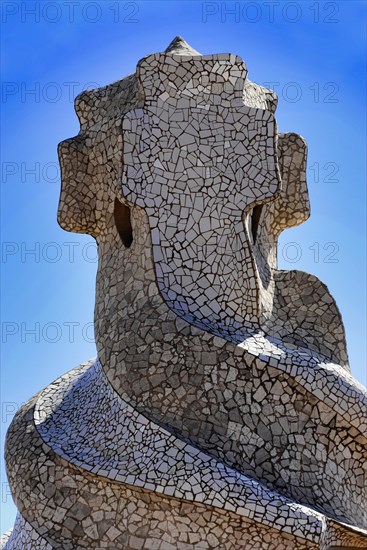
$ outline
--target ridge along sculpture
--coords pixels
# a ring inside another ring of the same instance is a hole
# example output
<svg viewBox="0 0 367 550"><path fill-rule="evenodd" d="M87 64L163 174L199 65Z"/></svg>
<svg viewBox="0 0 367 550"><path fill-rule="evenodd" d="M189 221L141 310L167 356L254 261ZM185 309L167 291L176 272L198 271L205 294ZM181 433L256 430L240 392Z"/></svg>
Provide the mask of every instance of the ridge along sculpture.
<svg viewBox="0 0 367 550"><path fill-rule="evenodd" d="M75 102L81 132L58 146L63 181L57 220L65 230L93 235L98 244L99 263L96 289L95 330L99 358L79 366L47 387L20 409L7 433L6 462L11 491L19 512L13 531L2 538L4 549L126 549L296 549L367 548L366 442L366 391L350 376L343 324L338 309L326 286L310 273L277 270L277 239L283 230L306 221L310 213L305 173L307 149L304 139L296 134L278 134L274 117L277 101L275 93L249 81L245 64L237 55L200 55L177 36L165 52L147 56L138 63L136 73L106 87L82 93Z"/></svg>

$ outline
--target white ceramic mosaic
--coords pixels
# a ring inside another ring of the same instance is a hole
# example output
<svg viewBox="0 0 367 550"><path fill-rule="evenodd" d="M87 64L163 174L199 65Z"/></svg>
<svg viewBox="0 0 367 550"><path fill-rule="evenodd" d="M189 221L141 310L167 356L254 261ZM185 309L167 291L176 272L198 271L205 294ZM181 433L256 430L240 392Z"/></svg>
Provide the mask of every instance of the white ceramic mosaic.
<svg viewBox="0 0 367 550"><path fill-rule="evenodd" d="M274 196L280 186L280 178L277 164L275 119L271 112L246 106L242 98L246 71L242 60L232 55L201 56L184 59L167 54L157 54L146 58L137 67L137 77L143 89L145 100L144 109L136 109L125 115L122 126L124 141L122 192L129 202L145 209L149 219L157 281L164 300L177 314L196 325L221 335L235 332L240 339L246 332L243 325L249 329L258 321L259 309L255 268L243 216L256 204Z"/></svg>
<svg viewBox="0 0 367 550"><path fill-rule="evenodd" d="M276 94L248 80L245 63L233 54L201 55L177 37L164 52L150 55L138 62L136 73L106 87L82 93L74 102L80 123L80 134L58 145L63 180L57 221L65 230L91 234L98 243L99 261L96 290L95 325L98 359L81 365L52 383L19 410L7 434L6 461L10 487L19 512L13 531L0 538L3 550L30 549L197 550L331 550L337 548L367 548L367 393L350 375L343 323L338 309L326 286L314 276L300 271L280 271L277 267L277 241L282 231L306 221L310 212L306 178L307 143L294 133L279 134L275 123Z"/></svg>

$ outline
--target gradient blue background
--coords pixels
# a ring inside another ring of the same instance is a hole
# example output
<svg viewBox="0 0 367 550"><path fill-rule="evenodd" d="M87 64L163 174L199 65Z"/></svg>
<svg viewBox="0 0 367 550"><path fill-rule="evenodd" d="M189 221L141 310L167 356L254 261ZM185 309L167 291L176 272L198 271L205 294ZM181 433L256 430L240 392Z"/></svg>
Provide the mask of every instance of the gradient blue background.
<svg viewBox="0 0 367 550"><path fill-rule="evenodd" d="M2 2L3 125L2 136L2 311L2 439L16 409L30 397L57 377L82 361L95 355L92 333L96 263L91 237L65 233L55 222L60 183L56 168L58 142L78 133L78 124L73 108L72 99L85 88L106 85L134 71L137 61L149 53L163 50L176 34L181 35L201 53L231 52L240 55L248 66L250 79L260 83L279 82L275 89L279 94L277 118L280 131L301 133L309 143L308 179L313 216L306 224L282 234L280 249L280 268L299 269L316 274L329 286L343 314L353 375L366 384L365 351L365 114L365 2L270 2L275 12L272 18L268 2L106 2L77 2L72 19L66 2L10 2ZM1 496L2 508L1 532L12 526L15 510L8 489L2 460ZM76 323L72 339L68 326L64 323ZM226 11L234 8L236 13L232 15ZM37 168L35 175L26 171ZM33 327L39 334L28 333ZM26 12L36 8L36 15ZM336 167L339 172L329 178ZM25 253L34 248L35 254Z"/></svg>

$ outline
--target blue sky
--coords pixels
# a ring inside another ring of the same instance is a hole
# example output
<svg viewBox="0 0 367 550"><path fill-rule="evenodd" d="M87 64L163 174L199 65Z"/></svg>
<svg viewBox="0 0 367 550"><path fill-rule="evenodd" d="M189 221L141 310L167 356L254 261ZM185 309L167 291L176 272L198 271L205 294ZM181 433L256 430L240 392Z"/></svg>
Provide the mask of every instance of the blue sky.
<svg viewBox="0 0 367 550"><path fill-rule="evenodd" d="M298 269L313 273L326 283L338 303L345 322L352 372L359 381L366 383L366 298L365 294L366 206L365 174L366 122L365 40L366 2L343 2L261 2L167 2L65 1L19 2L2 0L2 182L2 314L1 429L2 441L15 410L30 397L57 377L95 354L92 329L96 265L95 248L91 237L64 232L55 221L60 186L56 150L58 142L78 133L78 124L73 108L73 98L85 88L106 85L134 71L137 61L149 53L163 50L176 35L181 35L196 49L203 53L231 52L240 55L247 64L250 79L260 84L271 85L279 95L277 115L279 131L301 133L309 144L308 179L312 215L306 224L283 233L280 243L279 257L281 269ZM2 511L0 532L11 527L15 514L15 508L9 495L2 459L1 495Z"/></svg>

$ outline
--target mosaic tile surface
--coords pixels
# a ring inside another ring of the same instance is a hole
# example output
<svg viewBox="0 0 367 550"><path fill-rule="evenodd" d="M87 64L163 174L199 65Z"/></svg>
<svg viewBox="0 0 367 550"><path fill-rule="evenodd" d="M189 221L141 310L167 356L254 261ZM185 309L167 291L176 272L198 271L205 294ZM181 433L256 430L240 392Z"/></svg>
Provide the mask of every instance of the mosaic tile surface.
<svg viewBox="0 0 367 550"><path fill-rule="evenodd" d="M176 548L234 548L254 544L253 548L287 549L296 546L302 549L316 547L312 541L306 542L302 535L307 518L301 506L294 506L295 516L300 515L300 532L292 534L280 532L281 522L278 518L274 504L268 511L274 523L278 522L278 528L272 529L264 523L260 525L231 511L167 496L157 491L147 490L103 477L74 465L57 454L42 439L34 423L37 397L23 407L15 417L8 439L8 460L16 459L9 477L14 490L16 503L22 515L32 527L53 548L71 549L76 548L160 548L164 550ZM252 508L258 507L258 514L263 511L266 498L262 499L260 495L254 494ZM318 526L315 520L318 514L312 513L311 532L315 532ZM222 482L219 475L216 483ZM5 550L15 547L10 545Z"/></svg>
<svg viewBox="0 0 367 550"><path fill-rule="evenodd" d="M18 513L16 519L13 530L5 536L1 537L0 542L0 547L5 550L9 549L28 550L52 550L52 546L43 539L24 518L20 513Z"/></svg>
<svg viewBox="0 0 367 550"><path fill-rule="evenodd" d="M366 548L367 510L366 456L367 442L367 391L351 376L341 315L326 286L312 274L277 270L277 241L282 231L306 221L310 213L306 176L307 145L303 138L293 133L278 133L275 118L277 95L249 80L244 62L233 54L201 55L177 37L163 53L151 54L139 62L135 73L111 85L81 94L74 103L80 123L80 134L59 144L62 183L58 219L64 230L91 234L98 243L99 262L96 291L95 326L98 360L81 365L43 390L19 411L9 429L6 446L7 475L19 513L13 532L1 540L1 548L93 548L174 550L196 548L283 550L290 548L327 550L339 546Z"/></svg>

